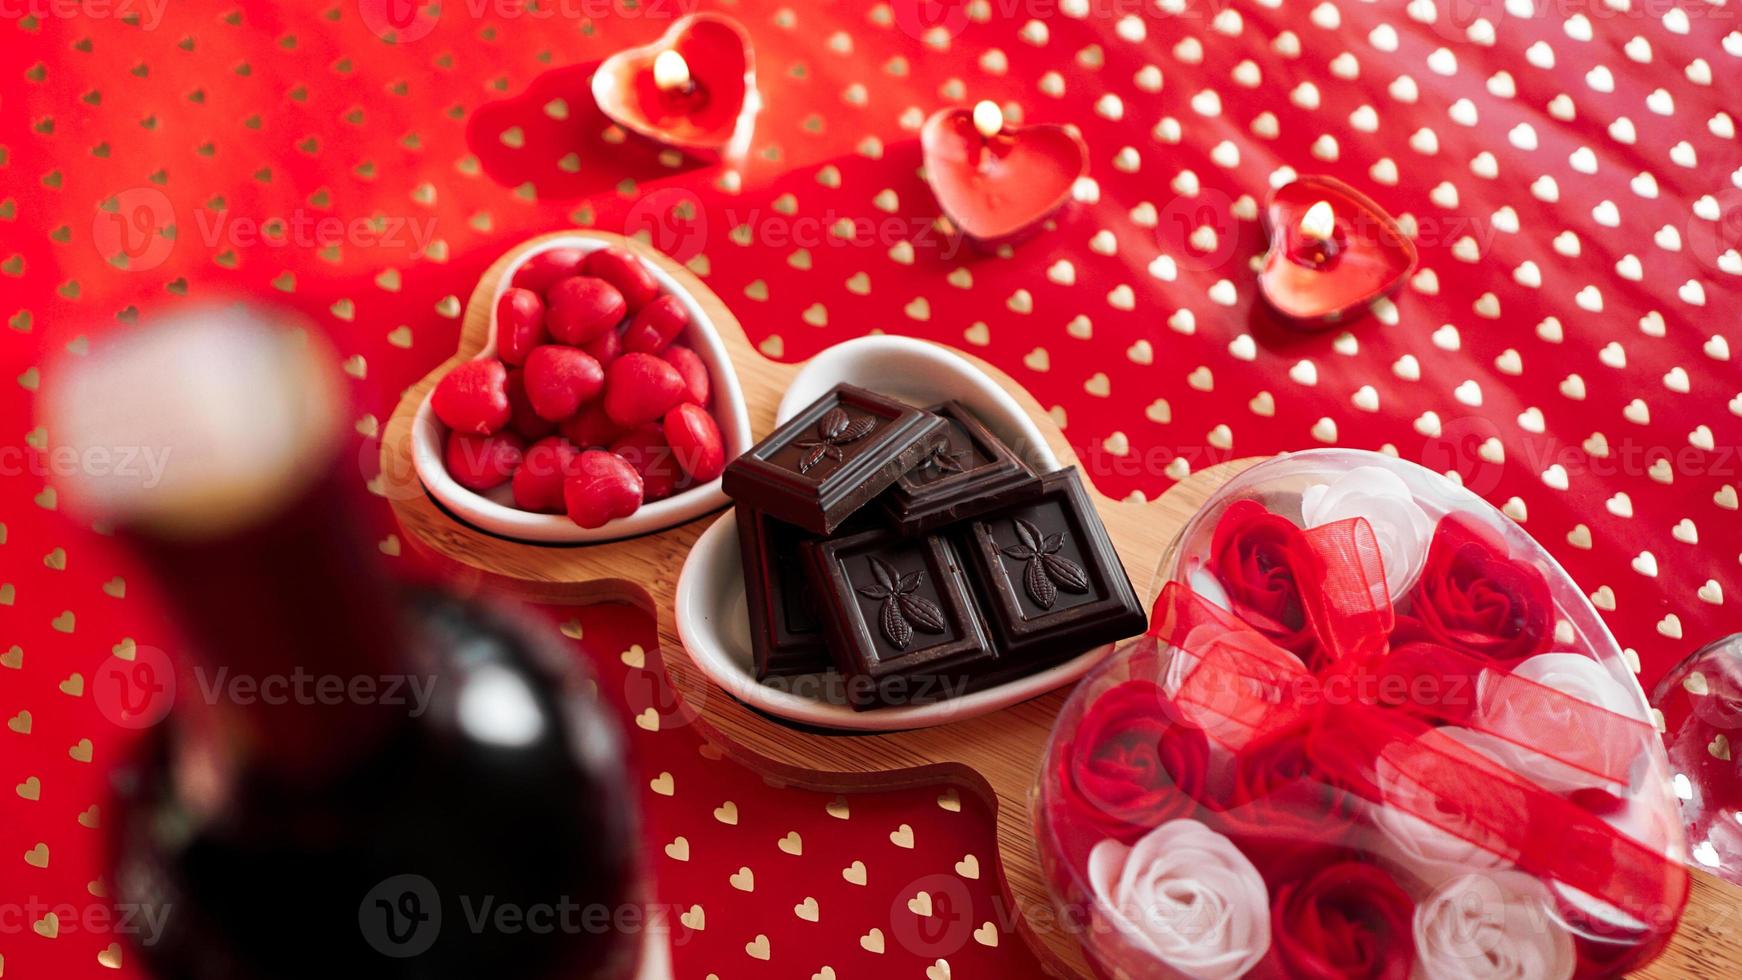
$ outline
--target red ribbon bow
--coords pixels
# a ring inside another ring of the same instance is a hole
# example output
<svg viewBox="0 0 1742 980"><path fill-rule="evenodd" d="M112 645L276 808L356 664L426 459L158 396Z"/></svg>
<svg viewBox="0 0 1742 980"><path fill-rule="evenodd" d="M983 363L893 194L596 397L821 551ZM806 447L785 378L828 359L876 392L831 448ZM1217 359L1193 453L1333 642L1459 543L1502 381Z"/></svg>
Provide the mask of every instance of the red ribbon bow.
<svg viewBox="0 0 1742 980"><path fill-rule="evenodd" d="M1462 725L1610 785L1628 786L1632 762L1646 751L1655 733L1647 722L1599 707L1446 647L1412 648L1402 674L1389 657L1394 615L1376 539L1365 519L1356 518L1304 531L1296 569L1307 617L1320 645L1317 672L1238 618L1176 582L1167 584L1153 610L1150 634L1176 648L1174 700L1216 739L1234 750L1287 729L1303 732L1303 751L1320 779L1377 805L1384 804L1493 853L1546 882L1558 882L1615 907L1665 938L1679 916L1688 892L1687 872L1679 863L1613 827L1577 803L1542 787L1438 729L1442 724ZM1520 718L1563 720L1576 733L1576 752L1558 752L1517 731L1485 727L1473 708L1474 684L1422 684L1440 678L1480 679L1483 700L1501 698ZM1376 775L1381 756L1407 747L1408 777L1420 790L1387 799Z"/></svg>

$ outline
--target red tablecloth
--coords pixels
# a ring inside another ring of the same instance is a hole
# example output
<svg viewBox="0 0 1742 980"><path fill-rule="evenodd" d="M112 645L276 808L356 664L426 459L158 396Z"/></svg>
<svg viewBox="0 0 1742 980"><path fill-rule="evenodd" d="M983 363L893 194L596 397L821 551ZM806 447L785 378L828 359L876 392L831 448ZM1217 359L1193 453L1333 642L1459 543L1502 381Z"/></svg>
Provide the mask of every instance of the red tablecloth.
<svg viewBox="0 0 1742 980"><path fill-rule="evenodd" d="M4 814L0 822L0 968L13 977L81 976L126 957L100 916L99 801L128 740L95 709L85 684L115 644L175 645L150 583L103 539L58 512L31 403L58 363L181 304L245 296L299 309L349 357L362 480L372 475L373 439L403 388L453 349L457 305L492 256L529 234L578 224L655 233L703 274L769 356L792 359L875 329L967 346L1009 371L1055 411L1103 491L1155 495L1187 471L1224 458L1322 445L1391 449L1462 477L1546 543L1596 603L1649 682L1696 645L1735 628L1742 336L1736 328L1742 164L1733 117L1742 50L1733 4L1598 3L1246 0L1220 7L1181 0L976 1L928 23L914 5L728 3L754 36L765 108L741 170L695 169L605 137L586 95L587 64L664 29L675 3L454 2L389 44L370 29L386 6L373 0L299 9L121 0L113 4L22 4L0 23L0 376L0 697ZM710 757L692 731L630 727L660 900L689 915L676 956L679 976L1022 976L1036 972L994 883L988 815L970 800L917 791L850 798L778 788ZM1253 203L1288 169L1343 175L1414 226L1423 266L1388 315L1315 336L1281 332L1259 310L1248 260L1262 249ZM996 98L1033 120L1075 122L1090 146L1093 185L1055 227L1003 259L961 252L932 225L937 209L918 174L917 123L936 106ZM633 650L653 643L650 623L627 610L591 609L569 631L629 716L668 702ZM382 505L377 533L388 560L410 561ZM1187 244L1201 225L1217 230L1214 249Z"/></svg>

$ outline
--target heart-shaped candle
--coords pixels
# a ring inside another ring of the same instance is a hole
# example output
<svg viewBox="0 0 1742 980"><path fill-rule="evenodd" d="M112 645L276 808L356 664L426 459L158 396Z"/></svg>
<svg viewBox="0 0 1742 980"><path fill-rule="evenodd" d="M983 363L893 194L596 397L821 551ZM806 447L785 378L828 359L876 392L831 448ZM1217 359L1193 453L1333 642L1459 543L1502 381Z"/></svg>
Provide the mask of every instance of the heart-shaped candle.
<svg viewBox="0 0 1742 980"><path fill-rule="evenodd" d="M1360 315L1372 301L1393 292L1417 265L1417 249L1390 215L1369 198L1343 182L1330 177L1304 176L1273 191L1266 203L1265 216L1270 245L1259 274L1259 286L1268 303L1283 317L1304 325L1327 326Z"/></svg>
<svg viewBox="0 0 1742 980"><path fill-rule="evenodd" d="M718 14L691 14L678 19L655 43L618 52L601 63L592 79L592 94L600 110L616 124L645 137L705 159L736 156L747 146L758 101L755 88L754 59L748 35L734 19Z"/></svg>
<svg viewBox="0 0 1742 980"><path fill-rule="evenodd" d="M1087 151L1082 139L1072 130L1060 125L1007 126L996 104L981 101L973 110L958 108L939 110L925 122L921 136L926 177L944 213L964 236L978 245L992 247L1022 239L1069 201L1072 187L1086 169Z"/></svg>

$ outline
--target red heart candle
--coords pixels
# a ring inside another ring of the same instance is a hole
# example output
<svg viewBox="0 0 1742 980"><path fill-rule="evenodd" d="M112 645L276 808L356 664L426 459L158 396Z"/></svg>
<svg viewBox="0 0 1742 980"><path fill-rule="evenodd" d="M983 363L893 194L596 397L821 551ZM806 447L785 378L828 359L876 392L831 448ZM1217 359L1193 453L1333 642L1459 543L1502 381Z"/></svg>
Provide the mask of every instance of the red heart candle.
<svg viewBox="0 0 1742 980"><path fill-rule="evenodd" d="M705 159L736 156L747 146L757 105L753 54L748 35L737 21L723 15L703 13L682 16L655 43L618 52L602 62L592 78L592 94L600 110L615 123L639 135Z"/></svg>
<svg viewBox="0 0 1742 980"><path fill-rule="evenodd" d="M1270 245L1258 277L1262 294L1279 315L1303 325L1328 326L1361 315L1372 301L1393 292L1418 263L1416 246L1383 208L1347 184L1328 176L1304 176L1271 192L1264 213Z"/></svg>
<svg viewBox="0 0 1742 980"><path fill-rule="evenodd" d="M980 102L972 111L962 108L941 109L927 120L920 134L926 177L945 215L966 238L980 246L993 247L1025 238L1069 200L1074 183L1086 170L1087 150L1079 135L1060 125L1005 126L1001 112L992 102Z"/></svg>

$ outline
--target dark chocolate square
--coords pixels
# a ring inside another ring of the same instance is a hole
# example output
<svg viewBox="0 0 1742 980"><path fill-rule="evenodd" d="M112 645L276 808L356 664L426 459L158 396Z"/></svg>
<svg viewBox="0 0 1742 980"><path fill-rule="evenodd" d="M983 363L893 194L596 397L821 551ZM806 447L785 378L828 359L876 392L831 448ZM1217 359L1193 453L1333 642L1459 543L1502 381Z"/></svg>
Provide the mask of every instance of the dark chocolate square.
<svg viewBox="0 0 1742 980"><path fill-rule="evenodd" d="M884 528L806 544L808 566L818 581L819 605L836 668L847 680L848 701L858 710L890 703L912 704L944 699L965 690L971 676L988 670L997 657L990 644L953 542L943 535L905 537Z"/></svg>
<svg viewBox="0 0 1742 980"><path fill-rule="evenodd" d="M1074 467L1040 477L1043 489L1037 498L969 522L963 531L968 570L995 648L1004 660L1025 665L1032 661L1059 662L1104 644L1138 634L1148 621L1114 547Z"/></svg>
<svg viewBox="0 0 1742 980"><path fill-rule="evenodd" d="M739 505L735 512L740 542L756 679L823 672L831 667L812 583L803 566L802 544L813 537L795 526L771 518L754 509Z"/></svg>
<svg viewBox="0 0 1742 980"><path fill-rule="evenodd" d="M727 466L723 477L723 490L737 501L816 534L830 534L850 515L883 491L944 441L945 422L940 418L862 388L841 384L832 389Z"/></svg>
<svg viewBox="0 0 1742 980"><path fill-rule="evenodd" d="M947 401L926 410L946 420L946 442L924 457L914 468L901 475L881 499L890 522L906 534L924 533L965 519L1003 509L1040 493L1040 479L966 407L955 401Z"/></svg>

